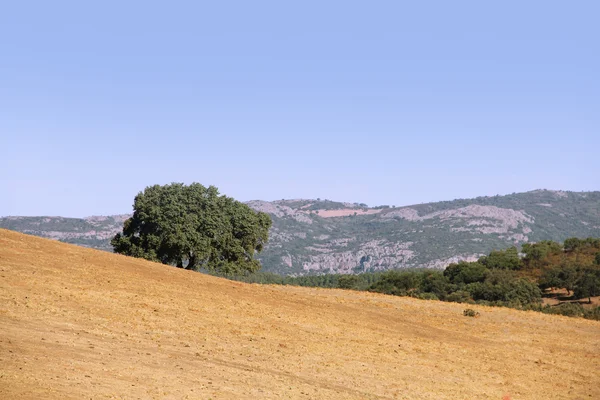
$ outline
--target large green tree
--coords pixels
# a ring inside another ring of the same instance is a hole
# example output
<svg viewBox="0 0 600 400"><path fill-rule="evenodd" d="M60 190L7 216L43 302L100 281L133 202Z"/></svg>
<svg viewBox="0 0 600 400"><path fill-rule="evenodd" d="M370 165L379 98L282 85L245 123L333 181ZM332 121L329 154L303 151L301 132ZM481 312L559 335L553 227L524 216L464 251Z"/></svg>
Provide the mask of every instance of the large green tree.
<svg viewBox="0 0 600 400"><path fill-rule="evenodd" d="M134 215L124 222L123 232L116 235L111 242L115 252L194 270L203 269L229 273L254 272L260 268L260 263L254 256L261 251L267 242L271 219L266 213L256 212L246 205L229 197L220 194L214 185L207 188L197 182L187 186L181 183L173 183L165 186L158 185L150 186L136 196L134 202Z"/></svg>

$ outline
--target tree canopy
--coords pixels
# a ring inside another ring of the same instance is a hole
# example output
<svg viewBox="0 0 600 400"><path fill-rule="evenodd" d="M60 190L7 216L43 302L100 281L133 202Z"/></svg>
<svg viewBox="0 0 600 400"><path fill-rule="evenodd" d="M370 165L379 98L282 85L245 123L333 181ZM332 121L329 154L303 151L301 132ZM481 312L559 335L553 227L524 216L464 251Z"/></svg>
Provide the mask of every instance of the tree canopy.
<svg viewBox="0 0 600 400"><path fill-rule="evenodd" d="M271 225L271 219L266 213L256 212L246 205L229 197L220 194L214 185L207 188L197 182L187 186L181 183L173 183L165 186L158 185L150 186L136 196L134 202L134 215L124 222L123 232L116 235L111 242L115 252L194 270L203 269L230 273L253 272L260 269L260 263L254 256L261 251L268 240L268 232Z"/></svg>

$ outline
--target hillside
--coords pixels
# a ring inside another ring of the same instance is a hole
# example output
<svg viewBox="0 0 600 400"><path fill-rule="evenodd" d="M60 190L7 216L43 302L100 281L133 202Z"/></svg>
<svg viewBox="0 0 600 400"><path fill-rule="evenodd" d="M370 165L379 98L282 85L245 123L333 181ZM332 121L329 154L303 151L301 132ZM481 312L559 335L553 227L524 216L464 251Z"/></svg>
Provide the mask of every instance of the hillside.
<svg viewBox="0 0 600 400"><path fill-rule="evenodd" d="M569 237L600 237L600 192L571 192L538 190L518 194L423 204L397 208L385 206L370 208L363 204L337 202L325 200L310 200L252 201L247 203L255 209L269 213L273 219L269 244L260 257L265 271L291 275L301 275L317 273L356 273L397 268L419 267L442 268L452 262L475 259L493 250L534 241L547 240L562 241ZM110 251L109 238L119 231L126 216L112 216L81 219L50 217L8 217L0 219L0 227Z"/></svg>
<svg viewBox="0 0 600 400"><path fill-rule="evenodd" d="M600 323L501 308L474 306L481 314L480 319L462 316L464 305L349 291L243 284L140 260L11 232L0 229L0 398L45 399L118 398L202 399L245 398L368 399L503 399L600 398Z"/></svg>

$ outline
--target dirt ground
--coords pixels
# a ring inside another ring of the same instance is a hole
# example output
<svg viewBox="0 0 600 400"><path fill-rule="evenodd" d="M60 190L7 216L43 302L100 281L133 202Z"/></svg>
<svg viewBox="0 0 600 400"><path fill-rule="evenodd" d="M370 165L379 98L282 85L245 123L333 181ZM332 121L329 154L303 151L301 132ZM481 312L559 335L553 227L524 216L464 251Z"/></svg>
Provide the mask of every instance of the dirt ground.
<svg viewBox="0 0 600 400"><path fill-rule="evenodd" d="M588 308L600 306L600 296L590 297L592 298L577 299L573 299L573 292L568 293L566 289L554 289L550 290L546 290L544 293L543 304L546 305L556 306L565 303L576 303L580 304L584 307ZM591 303L588 301L591 300Z"/></svg>
<svg viewBox="0 0 600 400"><path fill-rule="evenodd" d="M0 399L436 399L600 399L600 322L505 309L472 306L482 314L479 318L463 317L464 305L348 291L242 284L139 260L0 230Z"/></svg>

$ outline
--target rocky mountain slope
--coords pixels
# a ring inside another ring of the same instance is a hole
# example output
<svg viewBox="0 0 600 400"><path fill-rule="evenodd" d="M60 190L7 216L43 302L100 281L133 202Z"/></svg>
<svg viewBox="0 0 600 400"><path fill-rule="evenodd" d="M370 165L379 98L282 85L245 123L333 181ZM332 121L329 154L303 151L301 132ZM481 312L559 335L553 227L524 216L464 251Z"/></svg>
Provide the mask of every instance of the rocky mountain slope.
<svg viewBox="0 0 600 400"><path fill-rule="evenodd" d="M255 209L269 213L273 219L269 245L261 255L264 270L285 274L338 273L356 273L397 268L419 267L442 268L448 264L462 259L473 260L489 251L533 241L546 240L561 241L569 237L600 236L600 192L573 192L538 190L530 192L502 196L482 197L424 204L397 208L384 206L370 208L363 204L316 200L250 201L249 205ZM109 240L121 227L126 215L78 219L55 217L8 217L0 219L0 227L110 251Z"/></svg>

